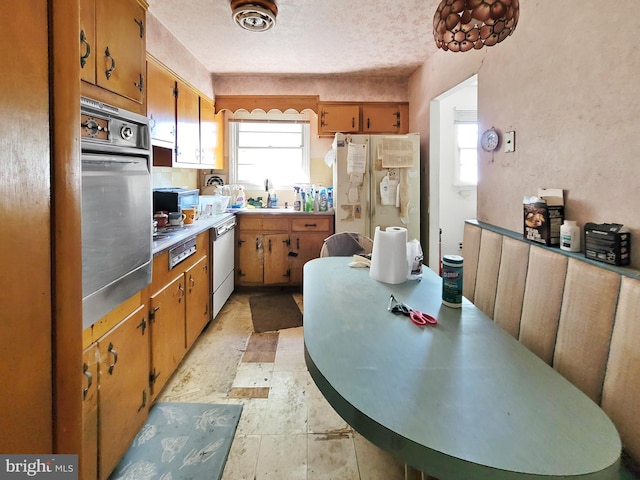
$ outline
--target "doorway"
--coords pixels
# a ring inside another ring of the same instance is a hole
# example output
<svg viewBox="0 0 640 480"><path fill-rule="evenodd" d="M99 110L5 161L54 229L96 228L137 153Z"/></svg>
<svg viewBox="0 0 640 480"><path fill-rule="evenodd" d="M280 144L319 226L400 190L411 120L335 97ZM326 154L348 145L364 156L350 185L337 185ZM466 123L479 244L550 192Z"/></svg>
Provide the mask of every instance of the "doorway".
<svg viewBox="0 0 640 480"><path fill-rule="evenodd" d="M477 116L477 75L474 75L432 100L430 104L429 187L429 227L428 264L433 271L439 274L441 255L461 254L464 221L476 218L477 208L477 189L475 185L464 184L460 179L458 165L458 138L456 134L456 122L461 121L470 121L475 111Z"/></svg>

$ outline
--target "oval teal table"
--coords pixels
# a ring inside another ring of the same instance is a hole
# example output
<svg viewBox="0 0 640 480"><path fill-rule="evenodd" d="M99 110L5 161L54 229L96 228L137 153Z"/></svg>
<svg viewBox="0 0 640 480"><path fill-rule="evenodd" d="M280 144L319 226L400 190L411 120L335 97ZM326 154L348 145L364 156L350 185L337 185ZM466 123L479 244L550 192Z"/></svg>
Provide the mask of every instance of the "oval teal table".
<svg viewBox="0 0 640 480"><path fill-rule="evenodd" d="M306 364L313 379L330 404L352 427L370 441L412 467L442 480L587 479L617 479L621 449L620 438L613 424L599 406L497 325L465 299L462 308L454 309L441 304L441 277L426 268L422 280L392 286L370 278L368 269L348 267L348 257L327 257L309 261L304 268L304 336ZM392 293L402 302L438 318L438 326L417 327L408 318L388 312L389 297Z"/></svg>

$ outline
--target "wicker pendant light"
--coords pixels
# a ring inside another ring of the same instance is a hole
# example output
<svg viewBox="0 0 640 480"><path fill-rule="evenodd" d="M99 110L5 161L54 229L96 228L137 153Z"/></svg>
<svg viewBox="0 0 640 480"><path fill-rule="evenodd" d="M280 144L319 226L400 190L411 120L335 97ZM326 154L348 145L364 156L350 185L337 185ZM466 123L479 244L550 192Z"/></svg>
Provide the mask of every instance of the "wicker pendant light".
<svg viewBox="0 0 640 480"><path fill-rule="evenodd" d="M513 33L519 19L519 0L442 0L435 13L433 22L434 32L434 38L437 46L443 50L456 52L482 48L484 46L492 46L500 42Z"/></svg>

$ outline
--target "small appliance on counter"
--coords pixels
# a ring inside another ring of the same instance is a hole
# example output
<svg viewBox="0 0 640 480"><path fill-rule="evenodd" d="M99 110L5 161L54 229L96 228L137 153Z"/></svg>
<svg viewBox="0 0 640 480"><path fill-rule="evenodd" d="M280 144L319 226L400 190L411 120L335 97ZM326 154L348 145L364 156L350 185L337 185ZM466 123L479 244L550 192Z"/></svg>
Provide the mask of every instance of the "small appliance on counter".
<svg viewBox="0 0 640 480"><path fill-rule="evenodd" d="M199 205L199 189L192 189L172 187L166 188L153 188L153 211L180 212L186 208L191 208L195 205Z"/></svg>

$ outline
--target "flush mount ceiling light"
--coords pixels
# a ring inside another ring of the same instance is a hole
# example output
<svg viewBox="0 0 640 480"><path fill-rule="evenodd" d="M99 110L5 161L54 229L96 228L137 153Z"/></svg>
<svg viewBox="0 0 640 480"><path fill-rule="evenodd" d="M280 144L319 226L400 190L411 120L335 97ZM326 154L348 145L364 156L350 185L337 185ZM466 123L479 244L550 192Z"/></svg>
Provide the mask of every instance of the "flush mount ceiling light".
<svg viewBox="0 0 640 480"><path fill-rule="evenodd" d="M263 32L272 28L275 24L278 10L276 4L271 0L232 0L231 3L232 16L235 22L244 29L254 32Z"/></svg>
<svg viewBox="0 0 640 480"><path fill-rule="evenodd" d="M500 42L513 33L519 19L519 0L442 0L435 13L433 22L435 43L438 47L446 51L467 51L473 49L480 49L484 46L492 46Z"/></svg>

